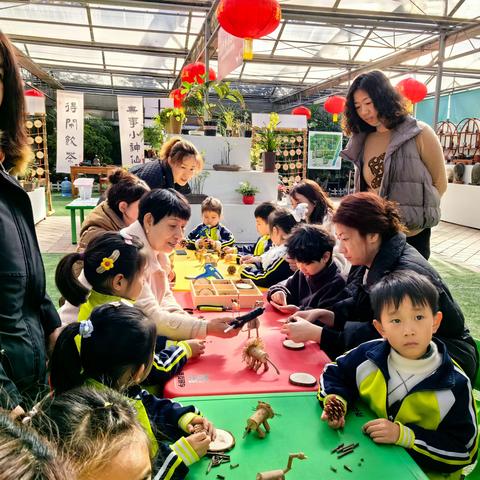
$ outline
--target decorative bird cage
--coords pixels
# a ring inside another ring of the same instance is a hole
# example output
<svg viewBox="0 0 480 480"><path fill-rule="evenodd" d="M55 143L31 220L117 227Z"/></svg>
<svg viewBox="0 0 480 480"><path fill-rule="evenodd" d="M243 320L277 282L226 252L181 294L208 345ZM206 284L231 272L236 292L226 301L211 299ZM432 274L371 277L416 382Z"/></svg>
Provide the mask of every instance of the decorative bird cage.
<svg viewBox="0 0 480 480"><path fill-rule="evenodd" d="M444 157L447 162L449 162L453 160L457 153L458 141L458 137L456 127L456 125L448 120L444 120L446 121L439 122L436 127L435 130L438 137L444 153Z"/></svg>

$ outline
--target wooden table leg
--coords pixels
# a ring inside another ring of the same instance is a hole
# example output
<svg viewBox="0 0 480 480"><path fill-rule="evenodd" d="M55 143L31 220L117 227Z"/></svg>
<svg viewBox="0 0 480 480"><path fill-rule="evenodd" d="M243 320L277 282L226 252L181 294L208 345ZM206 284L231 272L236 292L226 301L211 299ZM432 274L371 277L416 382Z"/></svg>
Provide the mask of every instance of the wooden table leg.
<svg viewBox="0 0 480 480"><path fill-rule="evenodd" d="M71 220L71 232L72 244L77 244L76 224L76 210L77 209L73 208L70 210Z"/></svg>

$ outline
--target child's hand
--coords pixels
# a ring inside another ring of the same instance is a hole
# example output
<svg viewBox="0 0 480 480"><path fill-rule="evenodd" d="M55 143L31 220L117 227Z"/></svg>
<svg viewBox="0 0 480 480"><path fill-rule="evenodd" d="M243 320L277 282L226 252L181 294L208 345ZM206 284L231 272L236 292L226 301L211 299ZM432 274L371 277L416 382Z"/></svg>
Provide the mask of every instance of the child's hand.
<svg viewBox="0 0 480 480"><path fill-rule="evenodd" d="M200 426L207 434L207 435L211 437L211 441L214 441L216 437L216 430L213 424L206 418L199 416L195 416L192 420L187 426L190 433L193 433L195 430L195 426Z"/></svg>
<svg viewBox="0 0 480 480"><path fill-rule="evenodd" d="M363 432L370 436L371 439L376 443L391 444L395 444L398 440L400 433L400 429L399 425L395 423L383 418L379 418L368 422L362 427Z"/></svg>
<svg viewBox="0 0 480 480"><path fill-rule="evenodd" d="M303 319L299 318L288 322L283 325L281 329L281 333L285 335L290 339L295 342L315 341L319 343L321 338L322 328L307 321Z"/></svg>
<svg viewBox="0 0 480 480"><path fill-rule="evenodd" d="M229 323L233 319L230 317L217 317L209 320L207 327L207 335L211 335L224 338L230 338L238 335L240 328L235 329L235 328L226 333L223 331L229 327Z"/></svg>
<svg viewBox="0 0 480 480"><path fill-rule="evenodd" d="M195 433L186 437L186 439L197 454L201 459L205 455L208 450L208 447L211 442L211 437L204 432Z"/></svg>
<svg viewBox="0 0 480 480"><path fill-rule="evenodd" d="M333 429L339 429L344 427L345 423L345 418L343 415L341 418L337 419L329 419L328 416L324 410L321 416L321 420L326 421L327 421L329 427Z"/></svg>
<svg viewBox="0 0 480 480"><path fill-rule="evenodd" d="M275 291L271 296L270 300L280 306L285 306L287 305L287 301L285 292L281 291Z"/></svg>
<svg viewBox="0 0 480 480"><path fill-rule="evenodd" d="M205 341L201 340L198 340L193 339L189 340L184 341L189 345L192 352L191 358L195 358L201 356L205 351Z"/></svg>
<svg viewBox="0 0 480 480"><path fill-rule="evenodd" d="M300 311L289 317L289 321L301 319L311 322L319 321L320 322L327 326L333 326L335 314L329 310L321 309L313 309L307 310Z"/></svg>
<svg viewBox="0 0 480 480"><path fill-rule="evenodd" d="M240 264L242 264L253 263L251 262L254 257L253 255L245 255L240 258Z"/></svg>

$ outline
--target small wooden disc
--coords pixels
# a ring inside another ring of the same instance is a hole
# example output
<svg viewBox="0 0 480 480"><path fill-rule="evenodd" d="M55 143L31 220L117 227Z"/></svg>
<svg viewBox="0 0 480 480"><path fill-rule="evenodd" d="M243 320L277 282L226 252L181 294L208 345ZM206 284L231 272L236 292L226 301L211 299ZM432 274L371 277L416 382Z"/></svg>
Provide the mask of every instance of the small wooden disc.
<svg viewBox="0 0 480 480"><path fill-rule="evenodd" d="M232 433L228 431L220 429L216 429L216 439L209 444L208 450L214 452L222 452L230 450L235 444L235 439Z"/></svg>
<svg viewBox="0 0 480 480"><path fill-rule="evenodd" d="M289 339L287 339L283 341L283 346L288 349L295 350L300 350L304 348L305 348L305 344L302 342L295 342Z"/></svg>
<svg viewBox="0 0 480 480"><path fill-rule="evenodd" d="M308 373L302 372L295 372L297 373L292 373L289 378L290 383L294 385L301 386L311 386L311 387L315 386L317 382L315 377L312 375Z"/></svg>
<svg viewBox="0 0 480 480"><path fill-rule="evenodd" d="M242 289L246 290L247 289L252 289L254 288L253 285L246 283L236 283L235 285L238 289Z"/></svg>

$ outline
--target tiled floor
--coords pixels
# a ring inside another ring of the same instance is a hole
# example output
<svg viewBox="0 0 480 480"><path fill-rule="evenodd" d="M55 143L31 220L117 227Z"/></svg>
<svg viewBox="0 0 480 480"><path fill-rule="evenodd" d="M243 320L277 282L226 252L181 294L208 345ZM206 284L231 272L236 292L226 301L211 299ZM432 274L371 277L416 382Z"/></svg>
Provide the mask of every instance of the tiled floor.
<svg viewBox="0 0 480 480"><path fill-rule="evenodd" d="M452 262L466 267L475 271L480 272L480 230L465 227L448 223L442 222L432 230L431 249L433 254L439 256L444 260ZM76 246L71 244L70 221L70 217L52 216L41 222L37 226L37 233L39 240L41 251L45 253L63 253L75 251ZM78 225L77 231L81 230Z"/></svg>

